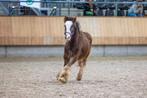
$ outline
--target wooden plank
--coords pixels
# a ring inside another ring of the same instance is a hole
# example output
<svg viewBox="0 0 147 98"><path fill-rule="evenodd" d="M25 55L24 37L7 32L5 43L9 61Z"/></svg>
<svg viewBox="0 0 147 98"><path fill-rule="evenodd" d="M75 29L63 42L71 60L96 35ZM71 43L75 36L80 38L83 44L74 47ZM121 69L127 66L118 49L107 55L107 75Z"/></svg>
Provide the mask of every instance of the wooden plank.
<svg viewBox="0 0 147 98"><path fill-rule="evenodd" d="M65 42L64 37L64 23L63 21L64 17L37 17L33 16L29 17L23 16L25 17L2 17L4 16L0 17L0 45L64 45ZM92 35L93 39L93 45L143 45L141 44L146 45L147 43L147 18L140 18L120 17L77 17L77 19L80 23L82 32L83 31L88 32Z"/></svg>

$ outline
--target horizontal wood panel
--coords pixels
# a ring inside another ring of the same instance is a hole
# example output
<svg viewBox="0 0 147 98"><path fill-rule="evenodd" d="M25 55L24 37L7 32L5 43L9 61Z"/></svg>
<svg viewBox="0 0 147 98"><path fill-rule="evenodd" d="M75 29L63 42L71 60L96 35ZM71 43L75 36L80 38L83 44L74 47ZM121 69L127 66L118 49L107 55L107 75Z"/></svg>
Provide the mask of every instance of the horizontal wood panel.
<svg viewBox="0 0 147 98"><path fill-rule="evenodd" d="M63 18L65 17L0 17L0 45L64 45L65 42L64 37L64 27ZM77 17L77 19L80 23L82 32L83 31L88 32L92 35L93 39L93 45L146 45L147 43L147 18L140 18L120 17Z"/></svg>

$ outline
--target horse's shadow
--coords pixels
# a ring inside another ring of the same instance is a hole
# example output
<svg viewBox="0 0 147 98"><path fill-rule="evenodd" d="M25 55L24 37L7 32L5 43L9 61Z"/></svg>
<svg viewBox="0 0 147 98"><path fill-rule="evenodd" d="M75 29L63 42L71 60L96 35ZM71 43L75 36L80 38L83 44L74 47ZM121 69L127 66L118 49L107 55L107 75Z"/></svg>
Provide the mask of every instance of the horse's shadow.
<svg viewBox="0 0 147 98"><path fill-rule="evenodd" d="M82 80L80 81L72 80L67 83L74 84L92 84L103 83L105 81L99 80Z"/></svg>
<svg viewBox="0 0 147 98"><path fill-rule="evenodd" d="M86 84L91 85L104 83L106 81L100 80L83 80L79 81L75 80L69 80L66 84L65 82L65 86L67 84L71 85L70 84L74 85L78 85L83 84L81 85ZM48 81L47 83L50 85L64 85L64 83L62 83L56 80L52 80L54 81Z"/></svg>

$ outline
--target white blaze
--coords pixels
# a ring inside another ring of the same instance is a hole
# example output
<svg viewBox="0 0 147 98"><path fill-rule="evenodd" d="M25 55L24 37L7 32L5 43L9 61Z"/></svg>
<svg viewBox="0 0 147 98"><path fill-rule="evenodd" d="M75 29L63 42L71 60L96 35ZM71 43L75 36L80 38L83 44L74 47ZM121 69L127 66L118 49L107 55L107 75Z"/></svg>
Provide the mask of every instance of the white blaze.
<svg viewBox="0 0 147 98"><path fill-rule="evenodd" d="M73 23L71 22L73 21L66 21L65 24L66 28L66 32L71 33L70 29Z"/></svg>
<svg viewBox="0 0 147 98"><path fill-rule="evenodd" d="M73 24L72 21L67 21L65 22L66 32L65 30L66 36L65 34L66 38L66 39L70 40L71 38L71 33L70 29Z"/></svg>

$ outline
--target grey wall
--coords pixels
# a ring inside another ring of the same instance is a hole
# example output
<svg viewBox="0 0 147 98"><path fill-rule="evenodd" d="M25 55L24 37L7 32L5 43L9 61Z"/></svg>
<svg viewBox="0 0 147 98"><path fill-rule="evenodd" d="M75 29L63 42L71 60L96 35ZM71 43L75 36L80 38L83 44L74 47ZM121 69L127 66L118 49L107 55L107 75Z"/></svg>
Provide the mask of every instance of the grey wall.
<svg viewBox="0 0 147 98"><path fill-rule="evenodd" d="M63 56L64 51L64 47L62 46L1 46L0 49L0 57L36 57L40 56L44 57L55 56ZM146 55L147 57L147 46L93 46L91 52L90 56L144 56Z"/></svg>

